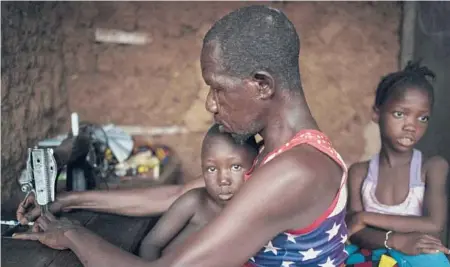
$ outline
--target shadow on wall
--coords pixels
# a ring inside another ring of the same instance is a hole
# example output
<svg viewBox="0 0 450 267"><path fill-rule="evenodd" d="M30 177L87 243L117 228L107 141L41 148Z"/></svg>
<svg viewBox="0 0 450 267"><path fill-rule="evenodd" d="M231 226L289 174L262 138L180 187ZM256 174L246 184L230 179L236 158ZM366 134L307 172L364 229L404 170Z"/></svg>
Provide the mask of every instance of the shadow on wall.
<svg viewBox="0 0 450 267"><path fill-rule="evenodd" d="M255 2L93 2L2 2L2 116L8 120L2 120L2 200L7 199L18 190L15 180L24 164L25 149L38 140L68 127L69 116L68 99L70 109L79 113L81 119L99 123L113 123L125 125L163 126L174 125L186 126L196 132L180 136L164 137L158 140L177 148L177 152L182 159L183 169L187 176L194 177L200 173L200 148L203 135L212 120L205 110L204 101L208 88L204 84L200 71L199 58L203 37L213 22L232 10ZM264 2L284 11L294 24L302 38L300 62L305 93L312 111L320 126L329 136L348 164L358 161L363 153L369 155L375 152L373 126L365 127L369 122L375 87L381 76L396 69L398 49L398 29L400 18L400 4L384 2L290 2L285 4ZM126 45L94 42L96 28L143 32L151 36L151 42L144 45Z"/></svg>
<svg viewBox="0 0 450 267"><path fill-rule="evenodd" d="M450 2L415 2L415 18L412 32L413 36L412 59L422 59L424 64L431 68L436 73L436 79L434 84L435 94L435 101L433 109L433 113L429 123L429 127L425 135L417 146L428 156L441 155L450 163L450 108L448 104L450 101L450 77L449 73L450 65ZM450 209L448 215L446 231L446 243L450 245L450 233L449 229L450 215ZM450 182L448 190L450 197Z"/></svg>
<svg viewBox="0 0 450 267"><path fill-rule="evenodd" d="M79 112L82 118L100 123L111 122L124 125L142 124L148 126L184 125L192 131L204 133L211 123L211 117L204 108L204 100L208 91L200 74L199 57L203 37L213 22L232 10L255 2L223 2L71 2L73 13L64 19L63 28L67 37L64 42L64 53L67 63L67 82L71 110ZM329 136L347 163L358 161L366 148L367 155L375 153L373 142L363 138L370 119L370 112L374 97L375 88L381 76L398 69L400 3L377 2L289 2L284 4L264 2L284 11L296 27L301 37L300 65L305 93L312 111L320 126ZM179 138L167 139L175 147L183 160L184 171L194 176L200 173L199 155L201 138L191 134ZM92 41L96 28L116 29L150 34L152 42L146 45L122 45Z"/></svg>
<svg viewBox="0 0 450 267"><path fill-rule="evenodd" d="M2 71L1 76L1 131L2 135L1 142L2 151L1 156L2 210L8 210L10 205L15 206L21 195L16 180L25 164L25 155L27 147L34 145L36 141L60 131L66 124L69 117L67 93L64 81L64 67L62 49L63 38L61 28L62 11L59 3L49 2L1 2L2 37L1 56Z"/></svg>

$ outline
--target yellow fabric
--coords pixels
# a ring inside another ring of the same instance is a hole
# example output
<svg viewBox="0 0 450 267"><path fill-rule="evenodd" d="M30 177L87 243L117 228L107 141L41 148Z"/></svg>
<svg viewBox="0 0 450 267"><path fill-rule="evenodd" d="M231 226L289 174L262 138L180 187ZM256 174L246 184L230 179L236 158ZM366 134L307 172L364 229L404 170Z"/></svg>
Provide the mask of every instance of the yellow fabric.
<svg viewBox="0 0 450 267"><path fill-rule="evenodd" d="M397 264L396 260L391 257L386 255L382 255L380 259L380 261L378 267L393 267Z"/></svg>

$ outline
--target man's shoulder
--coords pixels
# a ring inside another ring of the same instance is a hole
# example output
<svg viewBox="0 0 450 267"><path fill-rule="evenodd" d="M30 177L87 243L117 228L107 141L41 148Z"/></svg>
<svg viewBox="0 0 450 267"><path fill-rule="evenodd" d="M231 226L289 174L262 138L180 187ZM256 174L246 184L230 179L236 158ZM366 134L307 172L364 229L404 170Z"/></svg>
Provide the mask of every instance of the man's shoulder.
<svg viewBox="0 0 450 267"><path fill-rule="evenodd" d="M344 172L343 168L333 159L326 154L311 146L307 145L298 145L287 150L279 154L274 158L256 170L251 179L255 179L255 185L258 179L263 181L255 187L261 189L265 187L271 187L265 193L274 198L279 197L283 197L283 206L281 209L278 204L268 208L275 214L283 219L285 215L291 218L282 224L288 227L284 229L297 229L309 226L314 221L325 213L329 209L333 202L338 196L339 191L342 187Z"/></svg>
<svg viewBox="0 0 450 267"><path fill-rule="evenodd" d="M310 171L315 172L326 169L337 169L341 172L340 162L336 159L314 147L307 144L303 144L292 148L283 153L284 154L283 161L290 161L296 165L300 169L304 171Z"/></svg>
<svg viewBox="0 0 450 267"><path fill-rule="evenodd" d="M275 168L280 171L280 174L284 174L285 176L298 177L302 177L302 180L309 179L314 179L318 181L323 178L328 181L330 177L336 177L336 180L340 181L343 172L342 168L336 160L331 158L330 156L309 145L298 145L282 153L269 162L267 167Z"/></svg>

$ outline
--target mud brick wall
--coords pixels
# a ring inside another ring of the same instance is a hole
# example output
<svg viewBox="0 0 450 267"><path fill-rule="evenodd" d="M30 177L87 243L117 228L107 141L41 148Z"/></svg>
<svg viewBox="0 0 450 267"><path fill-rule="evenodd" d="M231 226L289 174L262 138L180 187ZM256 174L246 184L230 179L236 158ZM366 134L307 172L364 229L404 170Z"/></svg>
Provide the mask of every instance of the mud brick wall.
<svg viewBox="0 0 450 267"><path fill-rule="evenodd" d="M215 21L232 10L255 2L100 2L29 3L19 2L12 3L2 2L2 198L8 198L14 190L18 172L23 165L26 148L39 139L67 130L69 110L78 112L81 119L94 122L153 126L186 125L193 133L183 135L155 138L154 142L163 142L175 148L182 158L187 180L200 174L200 146L204 133L211 122L210 115L203 109L207 90L200 73L199 56L204 34ZM374 152L377 148L377 127L370 124L370 112L375 88L380 76L397 68L399 45L398 33L400 18L400 7L399 3L379 2L297 2L277 3L263 2L283 10L294 23L301 37L300 65L305 92L312 111L320 126L330 137L348 164ZM122 45L95 42L94 33L96 28L103 28L150 33L153 42L146 45Z"/></svg>
<svg viewBox="0 0 450 267"><path fill-rule="evenodd" d="M59 131L63 120L67 120L69 114L66 88L63 81L64 72L62 48L63 37L60 30L61 12L59 5L49 2L44 3L32 2L1 2L2 35L1 58L1 152L2 210L6 200L12 200L11 196L19 197L19 190L16 180L25 163L27 147L33 146L37 140L51 135Z"/></svg>
<svg viewBox="0 0 450 267"><path fill-rule="evenodd" d="M192 177L200 174L199 150L204 133L211 122L211 116L205 111L204 102L208 89L204 84L200 71L199 60L202 38L213 22L234 9L255 3L234 2L85 2L72 4L78 8L64 21L67 38L64 43L64 50L67 66L69 96L71 109L79 112L82 118L98 122L112 122L120 124L137 124L152 126L184 125L196 133L179 136L166 137L155 140L173 145L183 158L185 172ZM383 2L289 2L285 3L268 3L284 10L295 25L301 37L300 63L303 82L309 104L320 126L330 137L348 163L352 163L375 152L379 145L377 125L370 124L370 111L376 86L380 76L397 68L399 49L398 31L400 22L400 4ZM153 41L145 46L98 43L93 42L94 31L96 27L149 33Z"/></svg>

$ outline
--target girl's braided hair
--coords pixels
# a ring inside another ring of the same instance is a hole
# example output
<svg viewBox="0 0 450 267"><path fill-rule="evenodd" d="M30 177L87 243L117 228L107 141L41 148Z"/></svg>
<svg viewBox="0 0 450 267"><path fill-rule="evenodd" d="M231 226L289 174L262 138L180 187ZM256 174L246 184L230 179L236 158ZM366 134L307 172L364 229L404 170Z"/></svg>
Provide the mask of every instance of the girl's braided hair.
<svg viewBox="0 0 450 267"><path fill-rule="evenodd" d="M434 90L432 85L428 79L434 80L435 76L434 72L429 69L428 67L420 65L420 61L414 61L416 62L409 61L407 65L403 70L391 73L383 77L377 87L375 101L375 107L379 108L384 104L395 91L400 89L404 90L411 87L423 89L427 91L431 101L433 104L434 96Z"/></svg>

